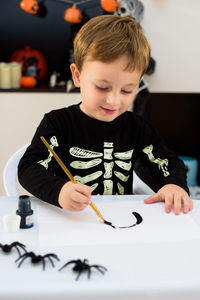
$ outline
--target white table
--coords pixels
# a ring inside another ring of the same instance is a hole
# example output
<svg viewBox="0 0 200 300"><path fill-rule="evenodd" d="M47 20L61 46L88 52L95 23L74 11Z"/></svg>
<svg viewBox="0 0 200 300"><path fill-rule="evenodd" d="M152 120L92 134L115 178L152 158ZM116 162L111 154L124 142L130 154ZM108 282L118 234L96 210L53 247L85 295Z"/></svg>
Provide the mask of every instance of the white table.
<svg viewBox="0 0 200 300"><path fill-rule="evenodd" d="M46 265L46 271L42 271L42 265L31 265L29 257L24 263L19 270L14 262L18 255L14 249L10 254L5 254L0 250L0 299L4 300L11 299L19 300L28 299L42 299L71 300L75 299L88 300L103 300L112 299L117 300L142 299L167 300L171 299L182 300L200 300L200 237L192 240L141 242L131 244L125 243L113 244L57 246L46 246L41 244L40 235L40 226L42 227L48 219L48 213L51 218L53 210L57 214L59 209L54 207L34 198L32 201L32 205L35 211L35 226L30 229L21 230L17 233L3 233L2 221L0 225L0 243L4 244L18 240L26 245L28 251L33 251L37 254L55 253L60 257L60 262L55 262L55 268L52 268L48 262ZM88 281L86 274L82 274L79 281L75 281L76 275L71 271L72 265L61 272L57 271L67 260L87 258L91 264L99 264L104 266L109 270L104 276L97 272L92 272L91 279ZM13 197L0 197L0 217L9 213L14 213L17 207L17 198ZM190 213L190 217L200 224L200 201L195 201L195 207L194 211ZM47 208L46 220L41 221L39 214L41 208ZM95 196L93 199L97 205L101 201L101 197ZM133 201L137 199L143 200L146 196L133 196ZM115 202L117 196L107 197ZM124 197L120 196L120 202Z"/></svg>

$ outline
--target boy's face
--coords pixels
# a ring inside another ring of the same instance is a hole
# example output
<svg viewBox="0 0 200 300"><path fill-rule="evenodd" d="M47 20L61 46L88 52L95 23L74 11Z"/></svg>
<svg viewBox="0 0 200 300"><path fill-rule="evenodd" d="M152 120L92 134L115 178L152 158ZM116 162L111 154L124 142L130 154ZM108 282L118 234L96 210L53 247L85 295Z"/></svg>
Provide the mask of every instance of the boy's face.
<svg viewBox="0 0 200 300"><path fill-rule="evenodd" d="M133 101L141 78L141 74L138 70L130 71L125 70L128 63L128 58L125 54L112 62L106 63L99 61L92 61L87 59L84 63L80 73L75 64L70 66L75 86L80 88L82 102L80 106L81 110L86 114L91 117L98 120L110 122L126 111L130 106Z"/></svg>

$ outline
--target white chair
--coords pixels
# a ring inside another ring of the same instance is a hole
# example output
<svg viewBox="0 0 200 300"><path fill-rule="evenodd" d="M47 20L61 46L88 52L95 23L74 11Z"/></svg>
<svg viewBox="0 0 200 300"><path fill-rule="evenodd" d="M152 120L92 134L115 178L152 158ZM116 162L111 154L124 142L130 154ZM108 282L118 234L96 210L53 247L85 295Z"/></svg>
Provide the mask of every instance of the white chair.
<svg viewBox="0 0 200 300"><path fill-rule="evenodd" d="M19 193L17 183L17 170L18 164L21 158L25 152L30 143L28 143L16 151L9 159L6 164L4 168L3 175L3 180L4 186L7 196L19 196Z"/></svg>
<svg viewBox="0 0 200 300"><path fill-rule="evenodd" d="M133 194L138 194L151 195L155 193L150 187L139 178L135 172L133 172Z"/></svg>

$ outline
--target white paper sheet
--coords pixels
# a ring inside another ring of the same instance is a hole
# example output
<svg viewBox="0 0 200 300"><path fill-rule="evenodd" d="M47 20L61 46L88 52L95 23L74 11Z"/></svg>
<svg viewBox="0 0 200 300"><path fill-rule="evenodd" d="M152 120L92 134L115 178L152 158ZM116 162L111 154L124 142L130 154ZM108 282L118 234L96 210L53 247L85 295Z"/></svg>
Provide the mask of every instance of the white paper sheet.
<svg viewBox="0 0 200 300"><path fill-rule="evenodd" d="M124 244L161 242L176 241L200 239L200 227L193 219L190 214L181 214L177 217L173 212L167 215L164 211L164 203L149 204L149 205L143 203L144 197L129 196L110 196L106 197L94 196L92 200L102 214L105 220L110 221L117 226L128 226L132 224L136 221L132 214L133 211L140 213L143 219L142 223L131 228L123 229L115 229L102 223L102 222L96 215L89 205L84 211L71 213L60 209L45 205L38 207L38 216L39 238L41 245L46 246L88 245L103 244Z"/></svg>

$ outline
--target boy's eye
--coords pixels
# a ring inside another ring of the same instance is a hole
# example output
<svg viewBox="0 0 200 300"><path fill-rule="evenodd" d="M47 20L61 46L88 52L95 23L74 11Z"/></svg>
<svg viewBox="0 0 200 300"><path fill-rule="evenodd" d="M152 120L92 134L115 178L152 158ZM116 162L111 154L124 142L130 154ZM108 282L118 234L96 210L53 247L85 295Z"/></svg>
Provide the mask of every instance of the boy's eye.
<svg viewBox="0 0 200 300"><path fill-rule="evenodd" d="M131 94L132 92L133 91L128 91L122 90L122 93L127 94Z"/></svg>
<svg viewBox="0 0 200 300"><path fill-rule="evenodd" d="M96 87L98 90L105 91L109 89L106 87L101 87L97 86Z"/></svg>
<svg viewBox="0 0 200 300"><path fill-rule="evenodd" d="M108 91L109 89L109 87L104 87L96 86L97 89L101 91ZM131 91L122 90L120 91L124 94L130 94L133 92Z"/></svg>

